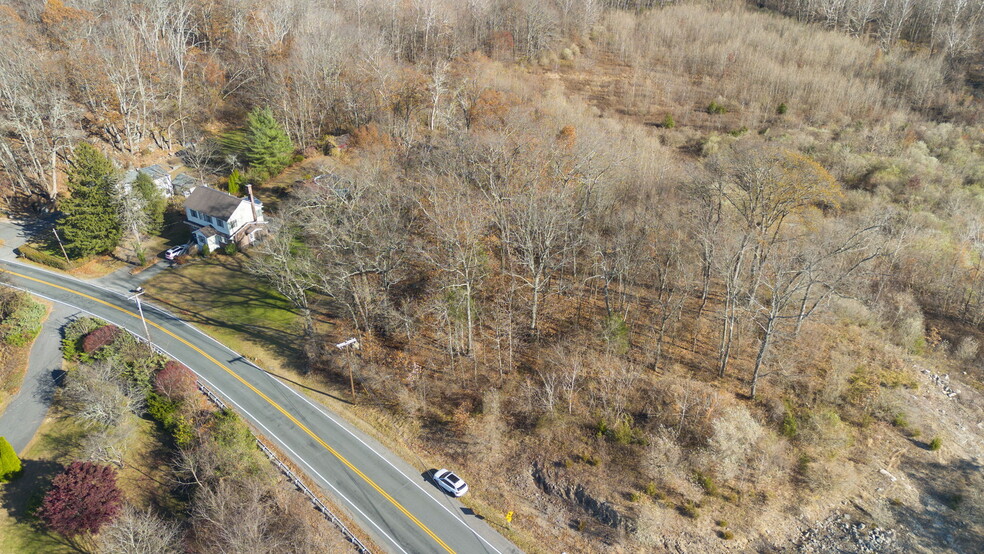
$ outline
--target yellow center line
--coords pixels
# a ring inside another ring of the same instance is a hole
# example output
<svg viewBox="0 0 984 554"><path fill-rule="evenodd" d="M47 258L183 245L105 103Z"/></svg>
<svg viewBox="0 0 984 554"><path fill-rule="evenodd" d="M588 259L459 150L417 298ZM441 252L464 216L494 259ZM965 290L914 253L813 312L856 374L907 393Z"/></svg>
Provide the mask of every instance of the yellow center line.
<svg viewBox="0 0 984 554"><path fill-rule="evenodd" d="M453 550L440 538L389 494L343 456L278 404L248 382L235 372L196 346L165 328L149 320L147 323L191 348L228 373L263 399L280 412L356 474L398 509L450 554L455 554ZM42 280L7 270L10 274L80 296L127 314L138 319L139 315L111 303L78 291Z"/></svg>

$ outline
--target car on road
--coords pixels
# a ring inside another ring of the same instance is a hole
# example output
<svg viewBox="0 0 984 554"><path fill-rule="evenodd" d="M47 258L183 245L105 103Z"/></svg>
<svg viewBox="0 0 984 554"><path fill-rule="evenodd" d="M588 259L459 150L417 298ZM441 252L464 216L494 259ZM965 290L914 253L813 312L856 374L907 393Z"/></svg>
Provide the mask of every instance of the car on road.
<svg viewBox="0 0 984 554"><path fill-rule="evenodd" d="M173 260L177 257L185 253L188 247L188 244L181 245L172 247L165 251L164 255L167 260Z"/></svg>
<svg viewBox="0 0 984 554"><path fill-rule="evenodd" d="M456 497L462 497L468 490L468 485L458 476L446 469L442 468L434 473L433 478L436 484L442 489L448 493Z"/></svg>

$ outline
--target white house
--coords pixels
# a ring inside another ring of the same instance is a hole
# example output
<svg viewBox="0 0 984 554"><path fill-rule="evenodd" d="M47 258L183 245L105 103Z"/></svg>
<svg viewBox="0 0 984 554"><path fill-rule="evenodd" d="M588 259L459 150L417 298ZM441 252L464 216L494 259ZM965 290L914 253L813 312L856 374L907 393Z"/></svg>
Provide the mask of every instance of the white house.
<svg viewBox="0 0 984 554"><path fill-rule="evenodd" d="M242 198L203 185L195 187L185 201L186 221L193 229L193 238L200 248L207 244L210 252L232 241L240 247L246 247L253 243L264 230L265 224L262 209L262 203L252 197L251 187L248 187L249 196Z"/></svg>
<svg viewBox="0 0 984 554"><path fill-rule="evenodd" d="M129 192L139 173L143 173L147 175L166 199L173 195L172 179L167 170L160 165L156 164L148 167L135 170L130 170L126 172L120 182L126 192Z"/></svg>

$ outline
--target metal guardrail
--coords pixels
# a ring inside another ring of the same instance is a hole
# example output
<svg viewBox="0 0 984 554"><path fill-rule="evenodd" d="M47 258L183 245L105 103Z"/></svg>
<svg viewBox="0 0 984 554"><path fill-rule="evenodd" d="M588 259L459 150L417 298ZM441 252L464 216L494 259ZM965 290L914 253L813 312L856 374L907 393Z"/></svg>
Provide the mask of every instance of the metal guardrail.
<svg viewBox="0 0 984 554"><path fill-rule="evenodd" d="M253 433L254 439L259 447L271 461L288 479L296 488L307 496L317 510L323 514L325 518L335 525L343 534L349 542L353 544L360 554L371 554L370 550L351 532L340 518L334 514L308 486L269 448ZM196 381L199 389L211 402L221 409L227 409L226 405L222 400L200 381Z"/></svg>
<svg viewBox="0 0 984 554"><path fill-rule="evenodd" d="M256 434L250 431L259 447L271 461L288 479L295 487L307 496L314 506L324 517L338 528L349 542L355 546L359 554L372 554L371 550L362 543L360 539L351 532L340 518L334 514L308 486L281 460L259 438ZM199 390L215 405L221 409L229 409L225 402L205 385L196 379L196 384ZM148 343L155 352L171 358L166 352L153 343ZM147 343L146 339L124 328L129 333L139 342Z"/></svg>

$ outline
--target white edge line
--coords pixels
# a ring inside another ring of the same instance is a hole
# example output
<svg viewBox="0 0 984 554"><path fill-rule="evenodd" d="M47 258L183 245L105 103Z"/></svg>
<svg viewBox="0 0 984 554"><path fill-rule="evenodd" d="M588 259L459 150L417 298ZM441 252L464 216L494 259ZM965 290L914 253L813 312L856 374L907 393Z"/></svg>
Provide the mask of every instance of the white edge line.
<svg viewBox="0 0 984 554"><path fill-rule="evenodd" d="M484 537L467 523L464 518L448 508L413 479L408 476L391 462L344 425L341 424L321 407L315 404L311 400L294 389L288 386L279 379L251 361L242 354L230 348L221 342L190 323L166 310L158 307L151 302L144 302L144 305L149 307L163 315L179 322L241 359L246 363L267 375L274 381L301 398L337 426L357 440L421 491L463 525L481 541L498 554L503 554ZM114 294L122 298L127 298L124 294L102 286L70 276L66 276L75 281ZM58 276L62 275L53 272L20 262L6 260L7 262Z"/></svg>
<svg viewBox="0 0 984 554"><path fill-rule="evenodd" d="M314 404L311 400L294 389L288 386L272 375L266 374L272 379L301 398L337 426L342 429L362 444L416 487L435 502L439 506L450 514L455 519L460 522L481 541L497 553L502 554L501 552L477 531L470 526L461 516L450 509L437 498L433 496L414 479L412 479L385 457L378 452L371 446L344 425L341 424L318 405ZM263 370L257 366L253 365L258 369Z"/></svg>
<svg viewBox="0 0 984 554"><path fill-rule="evenodd" d="M397 548L405 554L409 554L391 537L344 495L334 487L331 483L275 434L271 431L249 412L223 392L220 388L196 371L188 364L156 344L152 343L162 352L187 367L210 386L266 431L267 435L275 439L281 446L289 451L340 497L360 514ZM101 316L78 306L9 284L5 284L5 286L57 303L121 327L126 328L124 324L109 318Z"/></svg>

